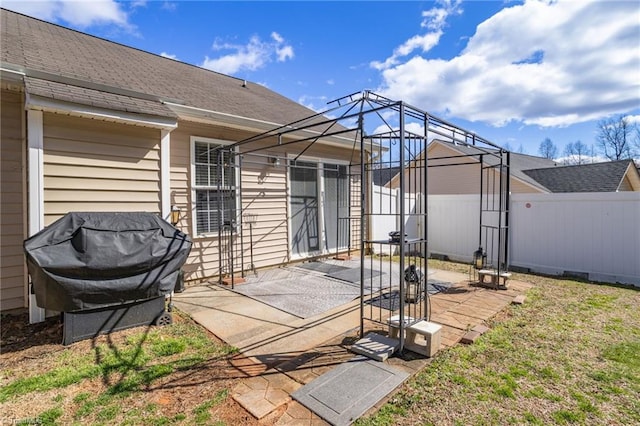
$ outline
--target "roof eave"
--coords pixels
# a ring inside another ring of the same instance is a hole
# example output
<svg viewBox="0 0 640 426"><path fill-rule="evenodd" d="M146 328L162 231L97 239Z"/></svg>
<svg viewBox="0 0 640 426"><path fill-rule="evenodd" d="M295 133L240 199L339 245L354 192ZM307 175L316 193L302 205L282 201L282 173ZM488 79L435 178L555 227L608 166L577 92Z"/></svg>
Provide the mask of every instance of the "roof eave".
<svg viewBox="0 0 640 426"><path fill-rule="evenodd" d="M177 128L177 120L167 117L154 116L114 110L56 100L27 93L25 105L25 109L54 113L118 123L153 128L170 131Z"/></svg>
<svg viewBox="0 0 640 426"><path fill-rule="evenodd" d="M182 120L212 125L217 125L229 127L254 133L263 133L284 127L287 125L278 123L201 108L169 102L162 102L168 107ZM322 132L306 128L287 133L287 137L292 140L299 139L307 139L315 137L319 138L318 143L324 145L345 148L347 147L359 150L359 143L355 143L353 138L337 135L323 135ZM378 150L383 150L379 145L371 142L365 142L365 150L369 151Z"/></svg>

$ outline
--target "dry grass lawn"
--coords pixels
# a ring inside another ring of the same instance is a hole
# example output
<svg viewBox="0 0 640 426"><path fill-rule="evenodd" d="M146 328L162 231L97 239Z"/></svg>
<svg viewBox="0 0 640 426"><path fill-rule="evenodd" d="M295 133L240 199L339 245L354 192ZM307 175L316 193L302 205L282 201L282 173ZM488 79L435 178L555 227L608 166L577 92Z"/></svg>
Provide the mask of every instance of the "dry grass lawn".
<svg viewBox="0 0 640 426"><path fill-rule="evenodd" d="M358 425L414 425L593 424L621 425L640 424L640 289L528 275L514 274L514 279L534 283L523 306L511 306L490 322L491 330L470 346L460 345L439 353L420 374L411 379L373 416L356 421ZM60 345L62 328L56 319L43 324L27 326L24 319L3 317L0 362L0 424L155 425L254 425L275 423L275 416L258 423L230 397L231 390L245 376L233 367L234 351L184 315L176 313L174 326L166 327L138 327L64 347ZM468 265L430 261L433 267L467 272Z"/></svg>
<svg viewBox="0 0 640 426"><path fill-rule="evenodd" d="M424 371L409 381L376 415L358 421L356 425L447 425L564 424L619 425L640 424L640 289L520 274L514 274L514 279L535 283L535 287L529 291L524 306L513 305L490 323L491 330L470 346L460 345L437 355ZM433 267L458 268L462 271L467 266L432 262Z"/></svg>

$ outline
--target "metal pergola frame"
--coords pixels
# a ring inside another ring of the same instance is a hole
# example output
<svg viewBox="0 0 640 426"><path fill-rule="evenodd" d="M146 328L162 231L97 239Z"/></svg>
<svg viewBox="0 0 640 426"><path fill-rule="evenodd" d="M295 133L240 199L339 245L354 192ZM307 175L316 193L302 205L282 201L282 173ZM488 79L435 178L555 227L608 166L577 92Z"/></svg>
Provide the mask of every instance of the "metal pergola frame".
<svg viewBox="0 0 640 426"><path fill-rule="evenodd" d="M293 162L306 154L315 144L335 144L351 149L348 169L349 189L354 190L350 182L359 179L360 215L338 218L346 221L350 253L353 234L352 222L359 222L360 282L360 336L364 335L365 321L382 322L373 312L373 306L366 302L376 296L376 291L367 293L364 283L374 276L367 277L367 261L372 261L369 255L374 245L393 244L399 259L399 275L388 279L397 284L399 289L400 349L404 348L404 329L416 322L430 317L430 305L426 282L421 288L420 302L407 304L405 283L402 275L406 270L407 263L423 270L425 282L428 274L427 260L428 254L428 168L480 165L480 216L478 245L485 248L489 259L498 274L508 269L508 251L510 154L507 150L473 133L401 101L394 101L370 91L361 91L332 101L326 110L238 141L230 145L216 147L219 171L235 167L240 187L228 189L242 197L242 165L244 156L266 156L265 151L286 153ZM372 173L386 166L398 168L399 205L395 217L401 241L373 239L370 225L375 216L386 214L376 210L372 202ZM237 262L240 257L240 272L245 273L243 226L244 213L240 205L240 212L218 212L220 279L228 273L233 288ZM434 138L465 148L469 152L459 155L427 159L427 145ZM423 224L420 234L411 240L405 240L407 218ZM220 195L224 193L223 183L220 175L217 180ZM445 161L446 164L427 164L435 160ZM413 210L407 211L406 195ZM229 217L237 217L237 223L224 219ZM224 158L234 158L238 161L223 162ZM223 206L224 200L220 198L218 206ZM252 254L251 269L255 272ZM477 159L477 163L462 160Z"/></svg>

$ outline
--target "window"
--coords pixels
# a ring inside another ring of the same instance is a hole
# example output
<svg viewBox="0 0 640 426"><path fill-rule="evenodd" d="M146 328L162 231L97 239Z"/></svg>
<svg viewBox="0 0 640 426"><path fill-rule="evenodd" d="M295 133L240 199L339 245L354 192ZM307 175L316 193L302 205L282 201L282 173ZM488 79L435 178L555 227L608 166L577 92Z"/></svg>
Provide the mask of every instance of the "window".
<svg viewBox="0 0 640 426"><path fill-rule="evenodd" d="M192 140L193 164L193 184L195 200L195 220L196 234L203 234L218 233L221 226L235 228L238 206L237 177L235 161L235 153L223 148L228 142L198 138Z"/></svg>

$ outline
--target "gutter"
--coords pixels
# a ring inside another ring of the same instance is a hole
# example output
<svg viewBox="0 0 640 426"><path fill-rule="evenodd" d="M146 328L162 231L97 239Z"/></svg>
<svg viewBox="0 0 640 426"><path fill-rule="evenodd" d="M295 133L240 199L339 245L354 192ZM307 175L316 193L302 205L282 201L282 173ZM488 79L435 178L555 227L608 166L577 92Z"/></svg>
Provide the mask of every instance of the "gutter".
<svg viewBox="0 0 640 426"><path fill-rule="evenodd" d="M197 122L208 124L216 124L226 126L233 125L238 128L253 132L266 132L279 128L283 128L295 131L295 133L287 133L293 138L307 139L311 137L318 137L321 144L331 146L341 147L341 148L353 146L353 139L338 135L323 136L322 132L304 128L296 129L295 127L267 121L196 107L166 101L161 102L168 107L182 119ZM365 147L366 151L382 150L380 146L371 142L366 142ZM353 133L358 132L354 128ZM357 149L359 144L355 144Z"/></svg>

